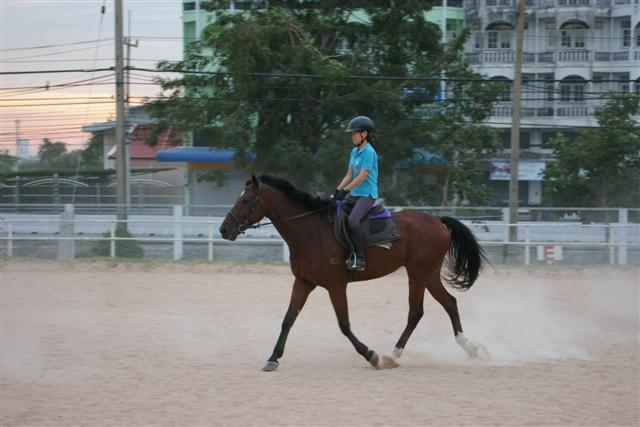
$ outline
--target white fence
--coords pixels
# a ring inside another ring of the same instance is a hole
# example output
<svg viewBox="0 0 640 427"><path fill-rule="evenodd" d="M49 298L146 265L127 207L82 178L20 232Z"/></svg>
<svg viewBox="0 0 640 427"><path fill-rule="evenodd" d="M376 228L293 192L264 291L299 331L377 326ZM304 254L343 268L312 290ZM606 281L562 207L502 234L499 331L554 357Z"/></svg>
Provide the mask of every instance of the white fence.
<svg viewBox="0 0 640 427"><path fill-rule="evenodd" d="M170 243L173 247L173 260L183 259L185 243L207 244L208 260L214 261L214 246L231 243L221 238L218 230L224 217L209 217L183 216L181 206L173 206L174 215L134 215L129 217L127 228L134 238L117 237L115 232L118 221L114 215L74 215L72 204L67 206L63 214L27 214L3 213L0 222L0 236L6 246L5 254L9 257L14 255L13 246L16 241L59 241L57 259L75 258L75 242L106 240L110 242L110 256L115 257L115 241L120 240L135 240L139 242ZM508 209L504 209L500 220L463 220L483 246L521 247L524 251L523 262L530 265L532 248L538 255L551 253L557 257L561 247L588 247L608 250L609 263L624 265L628 263L628 247L640 248L640 224L628 223L628 209L619 209L616 223L584 224L577 222L556 222L522 221L515 225L508 224ZM273 226L267 226L249 231L237 240L236 244L270 244L282 246L282 261L288 261L289 253L287 246ZM517 227L517 241L509 242L509 227ZM548 247L558 247L555 252ZM102 235L108 232L108 238Z"/></svg>

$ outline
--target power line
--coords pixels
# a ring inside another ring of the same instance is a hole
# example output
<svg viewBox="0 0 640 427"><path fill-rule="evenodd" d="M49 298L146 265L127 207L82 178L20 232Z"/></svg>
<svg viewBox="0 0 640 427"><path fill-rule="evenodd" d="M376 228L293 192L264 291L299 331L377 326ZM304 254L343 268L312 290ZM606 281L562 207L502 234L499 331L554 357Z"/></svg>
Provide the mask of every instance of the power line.
<svg viewBox="0 0 640 427"><path fill-rule="evenodd" d="M102 39L83 41L67 43L50 45L32 46L26 47L22 47L8 48L0 49L3 52L10 51L25 50L42 49L65 46L77 45L94 43L98 42L109 41L113 40L113 38L108 38L106 39Z"/></svg>
<svg viewBox="0 0 640 427"><path fill-rule="evenodd" d="M511 82L511 79L494 80L483 78L456 78L440 77L418 76L403 76L351 75L344 77L349 80L362 80L409 81L445 81L467 83L477 82L492 83L502 83ZM36 70L0 72L0 75L46 74L49 73L62 73L106 71L114 71L113 67L108 68L90 69ZM322 79L327 77L325 75L315 74L295 73L255 72L247 74L254 77L275 78L289 78ZM233 74L226 72L220 72L196 70L159 70L135 67L128 67L129 70L134 70L143 72L162 73L171 73L205 75L218 75L229 76ZM611 82L633 82L636 80L604 79L599 80L587 79L583 79L578 82L594 82L598 83ZM547 79L529 79L528 82L566 82L569 80Z"/></svg>

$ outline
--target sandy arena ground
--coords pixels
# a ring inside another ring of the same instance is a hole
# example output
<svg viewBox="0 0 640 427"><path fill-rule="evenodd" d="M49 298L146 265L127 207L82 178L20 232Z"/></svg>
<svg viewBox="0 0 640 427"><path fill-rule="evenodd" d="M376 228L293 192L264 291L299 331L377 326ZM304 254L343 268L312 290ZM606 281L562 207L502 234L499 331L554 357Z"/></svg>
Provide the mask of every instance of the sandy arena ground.
<svg viewBox="0 0 640 427"><path fill-rule="evenodd" d="M398 369L374 371L355 351L339 330L325 290L314 290L291 333L278 371L269 374L259 370L272 351L288 301L292 278L287 266L177 264L41 263L12 261L1 266L2 304L2 426L197 426L280 425L303 426L504 425L637 426L640 422L639 304L640 268L509 268L486 271L468 293L451 291L458 299L465 335L484 344L493 357L488 361L469 360L453 339L448 316L430 296L425 297L425 315L408 344ZM350 285L351 324L356 336L381 354L389 354L405 324L407 292L405 272L400 271L384 279Z"/></svg>

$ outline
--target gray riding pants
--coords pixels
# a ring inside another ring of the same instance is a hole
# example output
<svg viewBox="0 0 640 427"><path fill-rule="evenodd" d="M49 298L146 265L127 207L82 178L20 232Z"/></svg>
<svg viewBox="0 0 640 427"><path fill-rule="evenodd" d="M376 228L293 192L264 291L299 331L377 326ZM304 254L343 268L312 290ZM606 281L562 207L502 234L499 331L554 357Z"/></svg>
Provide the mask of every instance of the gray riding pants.
<svg viewBox="0 0 640 427"><path fill-rule="evenodd" d="M368 197L355 197L349 196L350 199L355 202L354 206L349 216L348 221L349 227L352 229L360 225L361 220L362 220L371 208L375 202L375 199Z"/></svg>

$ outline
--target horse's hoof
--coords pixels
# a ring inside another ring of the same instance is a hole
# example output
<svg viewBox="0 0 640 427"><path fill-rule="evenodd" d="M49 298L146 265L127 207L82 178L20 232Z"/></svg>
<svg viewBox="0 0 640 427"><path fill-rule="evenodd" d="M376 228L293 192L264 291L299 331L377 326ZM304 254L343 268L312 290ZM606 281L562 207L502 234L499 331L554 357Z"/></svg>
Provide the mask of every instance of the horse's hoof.
<svg viewBox="0 0 640 427"><path fill-rule="evenodd" d="M373 353L370 359L369 358L369 363L371 364L374 369L380 369L379 362L379 358L377 354L378 353L372 352Z"/></svg>
<svg viewBox="0 0 640 427"><path fill-rule="evenodd" d="M491 357L488 351L482 344L478 343L476 343L477 347L476 352L476 358L480 360L484 360L486 361L491 360Z"/></svg>
<svg viewBox="0 0 640 427"><path fill-rule="evenodd" d="M402 356L403 350L402 348L395 347L392 353L392 357L395 359L399 359Z"/></svg>
<svg viewBox="0 0 640 427"><path fill-rule="evenodd" d="M274 371L278 368L279 364L279 362L275 361L267 361L265 365L263 366L262 371L269 372Z"/></svg>
<svg viewBox="0 0 640 427"><path fill-rule="evenodd" d="M387 356L383 356L382 360L381 369L391 369L399 367L399 364L392 358Z"/></svg>

